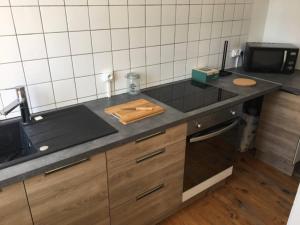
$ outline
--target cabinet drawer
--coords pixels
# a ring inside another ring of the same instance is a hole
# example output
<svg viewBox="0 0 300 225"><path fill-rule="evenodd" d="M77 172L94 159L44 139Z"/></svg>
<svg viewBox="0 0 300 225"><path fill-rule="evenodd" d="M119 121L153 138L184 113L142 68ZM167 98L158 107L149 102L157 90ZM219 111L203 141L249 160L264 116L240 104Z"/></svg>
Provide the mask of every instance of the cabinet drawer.
<svg viewBox="0 0 300 225"><path fill-rule="evenodd" d="M144 156L130 160L118 167L108 169L108 175L110 198L110 208L113 208L129 201L134 197L154 186L159 183L164 183L166 179L183 176L184 167L185 149L186 141L181 141L176 143L154 151Z"/></svg>
<svg viewBox="0 0 300 225"><path fill-rule="evenodd" d="M154 185L146 191L139 194L126 203L112 209L111 210L111 225L152 225L166 216L173 211L179 207L181 203L182 189L182 175L183 174L179 173L171 179L168 179L161 183Z"/></svg>
<svg viewBox="0 0 300 225"><path fill-rule="evenodd" d="M108 169L113 169L148 154L156 150L161 149L169 145L182 140L186 140L187 127L186 123L181 125L168 129L164 131L153 134L130 143L124 145L114 149L107 152L107 157Z"/></svg>
<svg viewBox="0 0 300 225"><path fill-rule="evenodd" d="M108 201L107 178L105 154L101 154L90 158L90 159L69 167L63 168L59 168L39 176L34 177L25 181L25 185L32 214L33 220L35 225L79 225L85 224L100 225L109 225L109 210Z"/></svg>

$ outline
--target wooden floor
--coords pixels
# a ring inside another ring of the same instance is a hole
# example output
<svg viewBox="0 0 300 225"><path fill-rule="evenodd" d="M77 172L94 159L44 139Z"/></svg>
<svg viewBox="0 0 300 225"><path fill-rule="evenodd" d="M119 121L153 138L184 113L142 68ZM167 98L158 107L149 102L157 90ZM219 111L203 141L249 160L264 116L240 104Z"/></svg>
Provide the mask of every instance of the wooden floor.
<svg viewBox="0 0 300 225"><path fill-rule="evenodd" d="M160 225L229 225L233 224L250 225L285 225L289 215L298 186L298 181L294 178L289 177L275 170L263 163L253 158L248 154L243 154L235 167L234 175L227 181L225 185L221 187L189 206L183 209L173 216L160 223Z"/></svg>

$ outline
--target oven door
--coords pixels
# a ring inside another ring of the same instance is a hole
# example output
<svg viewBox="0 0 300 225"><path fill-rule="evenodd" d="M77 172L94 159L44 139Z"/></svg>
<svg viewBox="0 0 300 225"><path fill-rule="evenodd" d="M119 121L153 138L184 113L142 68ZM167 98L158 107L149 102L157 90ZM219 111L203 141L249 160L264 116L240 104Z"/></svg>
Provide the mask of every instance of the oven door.
<svg viewBox="0 0 300 225"><path fill-rule="evenodd" d="M234 161L236 154L238 145L240 141L239 128L240 121L239 117L234 119L197 133L190 136L188 138L185 163L184 180L184 190L183 199L184 201L196 195L231 175Z"/></svg>

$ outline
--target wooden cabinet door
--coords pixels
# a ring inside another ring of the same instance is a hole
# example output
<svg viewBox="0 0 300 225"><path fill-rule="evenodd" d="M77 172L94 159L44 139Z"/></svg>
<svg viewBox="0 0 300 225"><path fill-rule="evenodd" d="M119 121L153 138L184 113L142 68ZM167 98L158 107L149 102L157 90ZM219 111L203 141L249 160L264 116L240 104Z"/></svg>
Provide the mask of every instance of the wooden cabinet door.
<svg viewBox="0 0 300 225"><path fill-rule="evenodd" d="M25 185L32 214L33 220L35 225L109 225L109 215L108 198L107 181L106 162L105 153L83 160L67 167L55 169L39 176L34 177L25 181Z"/></svg>
<svg viewBox="0 0 300 225"><path fill-rule="evenodd" d="M256 157L285 173L291 175L294 169L294 164L300 158L297 154L297 149L299 145L300 129L300 96L295 95L280 91L279 91L266 96L264 100L262 111L260 118L259 128L257 132L256 143L257 152Z"/></svg>
<svg viewBox="0 0 300 225"><path fill-rule="evenodd" d="M0 189L0 224L3 225L33 225L28 204L24 187L23 183L17 183Z"/></svg>

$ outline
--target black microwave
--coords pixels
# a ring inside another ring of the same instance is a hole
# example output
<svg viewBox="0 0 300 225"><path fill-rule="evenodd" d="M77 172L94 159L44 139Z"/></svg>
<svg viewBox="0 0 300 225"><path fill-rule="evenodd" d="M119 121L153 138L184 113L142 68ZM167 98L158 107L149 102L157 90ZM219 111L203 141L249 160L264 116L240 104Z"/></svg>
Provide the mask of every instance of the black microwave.
<svg viewBox="0 0 300 225"><path fill-rule="evenodd" d="M296 46L291 44L277 43L267 43L251 42L247 42L246 44L243 61L243 66L246 71L255 72L281 73L289 74L294 72L297 61L298 54L299 50Z"/></svg>

